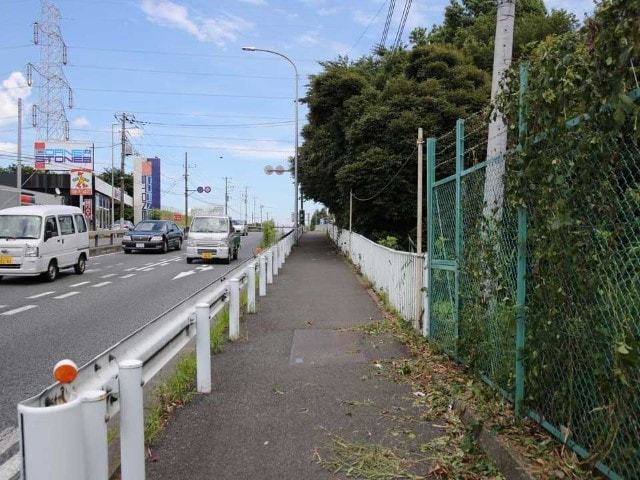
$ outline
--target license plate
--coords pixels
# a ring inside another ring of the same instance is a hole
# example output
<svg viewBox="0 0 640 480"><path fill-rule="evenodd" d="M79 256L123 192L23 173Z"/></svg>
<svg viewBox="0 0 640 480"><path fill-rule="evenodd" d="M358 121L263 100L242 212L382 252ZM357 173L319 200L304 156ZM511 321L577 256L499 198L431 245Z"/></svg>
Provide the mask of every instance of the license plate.
<svg viewBox="0 0 640 480"><path fill-rule="evenodd" d="M145 246L145 244L143 243L136 243L136 248L144 248Z"/></svg>
<svg viewBox="0 0 640 480"><path fill-rule="evenodd" d="M202 253L202 258L205 259L213 259L215 256L215 254L211 252L204 252L206 253Z"/></svg>
<svg viewBox="0 0 640 480"><path fill-rule="evenodd" d="M0 256L0 265L4 265L13 264L13 258L10 256Z"/></svg>

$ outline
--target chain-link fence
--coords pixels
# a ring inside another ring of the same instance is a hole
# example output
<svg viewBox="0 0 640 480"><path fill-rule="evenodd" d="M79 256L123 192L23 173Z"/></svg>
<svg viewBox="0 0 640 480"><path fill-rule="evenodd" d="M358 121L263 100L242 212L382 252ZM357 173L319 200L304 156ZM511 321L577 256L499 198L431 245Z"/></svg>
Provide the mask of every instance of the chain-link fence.
<svg viewBox="0 0 640 480"><path fill-rule="evenodd" d="M584 124L537 140L524 159L521 150L478 163L479 152L486 155L486 141L465 146L465 122L459 121L456 129L455 158L451 158L451 135L441 148L436 139L427 140L428 182L429 275L426 329L430 338L443 349L465 363L515 403L517 412L533 418L611 478L640 478L640 241L640 150L636 139L617 132L594 144L597 133ZM524 179L509 174L510 164L522 169L522 161L541 172ZM529 187L534 192L525 203L520 194ZM530 187L506 183L537 180Z"/></svg>

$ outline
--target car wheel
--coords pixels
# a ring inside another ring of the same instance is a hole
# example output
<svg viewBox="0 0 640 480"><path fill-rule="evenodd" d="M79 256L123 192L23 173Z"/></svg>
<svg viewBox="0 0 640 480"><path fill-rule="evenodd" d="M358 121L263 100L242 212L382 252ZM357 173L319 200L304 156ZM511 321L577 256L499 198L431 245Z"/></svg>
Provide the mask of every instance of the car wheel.
<svg viewBox="0 0 640 480"><path fill-rule="evenodd" d="M74 266L74 270L76 274L80 275L84 273L86 268L86 260L84 256L85 255L81 255L78 260L77 264L75 265Z"/></svg>
<svg viewBox="0 0 640 480"><path fill-rule="evenodd" d="M178 239L176 247L176 250L180 251L182 248L182 240L180 239Z"/></svg>
<svg viewBox="0 0 640 480"><path fill-rule="evenodd" d="M51 282L55 281L58 275L58 267L55 261L53 259L49 264L46 272L43 273L42 276L45 281Z"/></svg>
<svg viewBox="0 0 640 480"><path fill-rule="evenodd" d="M186 259L187 263L188 264L192 264L194 259L192 258L188 258Z"/></svg>
<svg viewBox="0 0 640 480"><path fill-rule="evenodd" d="M236 249L238 248L234 249L233 258L233 260L237 260L238 256L238 249Z"/></svg>
<svg viewBox="0 0 640 480"><path fill-rule="evenodd" d="M169 249L168 245L168 241L165 240L163 243L162 249L162 253L167 253Z"/></svg>

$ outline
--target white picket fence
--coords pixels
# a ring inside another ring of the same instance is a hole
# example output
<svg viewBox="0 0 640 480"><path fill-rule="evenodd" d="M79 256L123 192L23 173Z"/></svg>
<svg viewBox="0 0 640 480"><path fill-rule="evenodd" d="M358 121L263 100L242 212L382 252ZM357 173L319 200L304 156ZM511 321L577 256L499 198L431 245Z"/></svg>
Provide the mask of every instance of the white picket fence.
<svg viewBox="0 0 640 480"><path fill-rule="evenodd" d="M375 289L385 295L390 305L406 320L417 326L416 318L421 315L424 310L424 295L421 287L425 284L424 256L413 253L399 251L383 246L372 241L363 236L329 224L326 229L330 237L344 254L348 256L352 261L373 285Z"/></svg>

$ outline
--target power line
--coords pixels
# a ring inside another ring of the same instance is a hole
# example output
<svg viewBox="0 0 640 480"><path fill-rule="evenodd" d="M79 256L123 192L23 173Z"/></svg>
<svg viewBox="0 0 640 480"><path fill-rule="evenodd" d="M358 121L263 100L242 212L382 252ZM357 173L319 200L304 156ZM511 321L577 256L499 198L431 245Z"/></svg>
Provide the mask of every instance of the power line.
<svg viewBox="0 0 640 480"><path fill-rule="evenodd" d="M235 137L213 136L189 135L170 134L153 132L153 134L162 137L191 138L201 139L246 141L263 142L272 143L277 141L273 139L249 137ZM110 134L112 130L84 129L79 128L72 130L80 132L89 132ZM145 129L144 133L152 133ZM16 129L11 129L9 131L13 131Z"/></svg>
<svg viewBox="0 0 640 480"><path fill-rule="evenodd" d="M383 48L385 46L388 33L393 15L395 7L395 0L391 0L390 2L386 20L385 23L380 44Z"/></svg>
<svg viewBox="0 0 640 480"><path fill-rule="evenodd" d="M365 28L351 47L350 49L350 53L357 45L361 40L378 17L388 0L383 0L379 8L375 14L370 20L366 27Z"/></svg>
<svg viewBox="0 0 640 480"><path fill-rule="evenodd" d="M213 93L209 92L191 92L169 91L130 90L120 89L88 88L77 88L73 90L103 93L119 93L145 95L161 95L184 96L207 97L235 98L258 99L283 100L290 100L290 97L286 96L264 96L252 95L230 94Z"/></svg>
<svg viewBox="0 0 640 480"><path fill-rule="evenodd" d="M178 112L137 111L127 110L134 114L143 115L175 116L198 117L221 118L244 118L259 119L282 120L288 119L290 117L277 117L265 116L249 115L235 114L231 115L217 114L192 113ZM87 107L74 107L74 111L108 112L112 113L115 111L122 111L122 108L109 108ZM14 118L14 116L9 117L3 117L6 118Z"/></svg>
<svg viewBox="0 0 640 480"><path fill-rule="evenodd" d="M405 0L405 4L399 24L395 39L394 41L392 51L399 49L401 42L403 33L408 16L411 6L413 0Z"/></svg>

